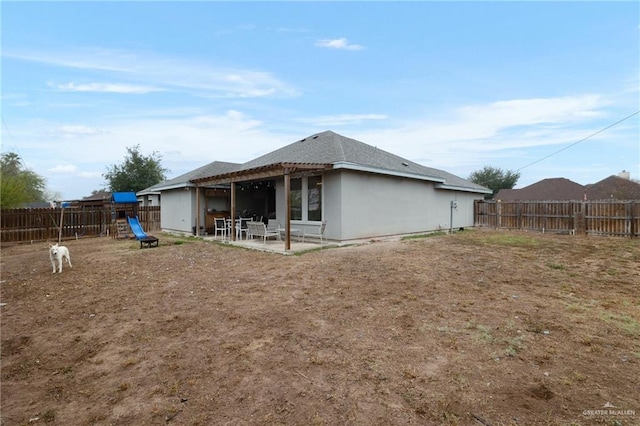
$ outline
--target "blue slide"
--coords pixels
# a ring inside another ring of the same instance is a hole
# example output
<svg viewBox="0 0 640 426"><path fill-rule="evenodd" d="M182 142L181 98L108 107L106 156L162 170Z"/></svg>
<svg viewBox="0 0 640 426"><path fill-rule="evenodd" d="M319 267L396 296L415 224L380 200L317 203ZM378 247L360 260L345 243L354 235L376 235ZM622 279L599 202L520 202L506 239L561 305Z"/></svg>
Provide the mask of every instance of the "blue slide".
<svg viewBox="0 0 640 426"><path fill-rule="evenodd" d="M131 229L137 240L141 240L147 238L148 236L143 230L140 224L137 215L135 218L131 217L127 217L127 219Z"/></svg>
<svg viewBox="0 0 640 426"><path fill-rule="evenodd" d="M147 235L142 228L140 224L137 215L135 218L127 217L128 222L131 229L135 236L136 240L140 241L140 248L142 249L144 244L148 247L159 247L159 239L153 236Z"/></svg>

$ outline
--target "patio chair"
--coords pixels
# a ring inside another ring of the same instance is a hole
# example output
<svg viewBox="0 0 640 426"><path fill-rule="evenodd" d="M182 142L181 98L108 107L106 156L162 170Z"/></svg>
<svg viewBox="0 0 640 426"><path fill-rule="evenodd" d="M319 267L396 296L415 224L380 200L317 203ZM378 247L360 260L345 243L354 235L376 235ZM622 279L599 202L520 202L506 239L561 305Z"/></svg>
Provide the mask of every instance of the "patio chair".
<svg viewBox="0 0 640 426"><path fill-rule="evenodd" d="M280 228L280 226L276 219L268 219L267 229L271 231L275 231Z"/></svg>
<svg viewBox="0 0 640 426"><path fill-rule="evenodd" d="M302 238L303 244L306 236L314 238L320 238L320 243L322 246L323 242L324 234L327 222L323 220L320 226L315 225L311 227L309 226L305 226Z"/></svg>
<svg viewBox="0 0 640 426"><path fill-rule="evenodd" d="M252 220L250 219L252 218L240 218L236 220L236 238L242 240L242 236L243 232L245 234L245 238L248 239L248 228L247 223Z"/></svg>
<svg viewBox="0 0 640 426"><path fill-rule="evenodd" d="M248 233L253 237L263 237L263 244L266 244L266 239L272 237L278 238L279 234L278 232L268 230L266 226L263 222L247 222L248 229Z"/></svg>
<svg viewBox="0 0 640 426"><path fill-rule="evenodd" d="M224 240L225 239L227 234L227 229L226 222L225 218L215 218L214 227L214 238L216 238L218 234L219 232Z"/></svg>

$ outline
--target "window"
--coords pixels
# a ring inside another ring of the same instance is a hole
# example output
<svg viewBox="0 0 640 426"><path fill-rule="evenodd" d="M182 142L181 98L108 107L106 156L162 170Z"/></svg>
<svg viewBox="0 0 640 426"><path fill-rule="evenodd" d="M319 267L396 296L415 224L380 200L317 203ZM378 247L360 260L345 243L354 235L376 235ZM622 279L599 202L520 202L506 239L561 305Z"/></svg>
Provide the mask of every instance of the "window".
<svg viewBox="0 0 640 426"><path fill-rule="evenodd" d="M290 216L291 220L312 221L322 221L322 176L309 176L311 177L293 178L290 179L290 201L291 205Z"/></svg>
<svg viewBox="0 0 640 426"><path fill-rule="evenodd" d="M312 176L308 177L307 194L307 220L312 221L322 221L322 176Z"/></svg>
<svg viewBox="0 0 640 426"><path fill-rule="evenodd" d="M290 216L291 220L302 220L302 178L292 178L290 181L290 199L291 207Z"/></svg>

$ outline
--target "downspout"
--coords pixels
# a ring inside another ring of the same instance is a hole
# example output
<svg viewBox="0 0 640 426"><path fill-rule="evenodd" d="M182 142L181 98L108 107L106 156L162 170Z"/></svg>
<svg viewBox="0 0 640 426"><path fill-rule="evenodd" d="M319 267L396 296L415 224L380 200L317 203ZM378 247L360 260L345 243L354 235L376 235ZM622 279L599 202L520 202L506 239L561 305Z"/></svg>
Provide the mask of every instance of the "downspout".
<svg viewBox="0 0 640 426"><path fill-rule="evenodd" d="M285 168L284 173L284 182L285 204L285 249L286 251L290 250L290 212L291 208L290 189L290 170Z"/></svg>
<svg viewBox="0 0 640 426"><path fill-rule="evenodd" d="M453 213L454 209L457 209L457 202L454 200L452 200L450 204L450 232L448 233L452 234L453 230Z"/></svg>

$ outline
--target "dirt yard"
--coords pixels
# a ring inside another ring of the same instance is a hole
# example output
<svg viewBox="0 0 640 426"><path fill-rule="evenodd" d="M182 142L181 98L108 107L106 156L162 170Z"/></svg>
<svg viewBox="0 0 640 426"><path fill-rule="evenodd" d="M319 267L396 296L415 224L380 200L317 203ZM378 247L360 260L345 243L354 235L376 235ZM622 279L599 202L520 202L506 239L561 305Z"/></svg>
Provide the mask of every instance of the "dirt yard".
<svg viewBox="0 0 640 426"><path fill-rule="evenodd" d="M62 274L51 274L47 243L3 246L1 254L1 404L1 425L381 425L639 425L640 417L640 241L620 238L562 236L470 230L455 234L398 241L380 241L289 256L252 251L193 239L161 236L160 247L140 250L136 242L97 238L68 242L74 268L64 267Z"/></svg>

